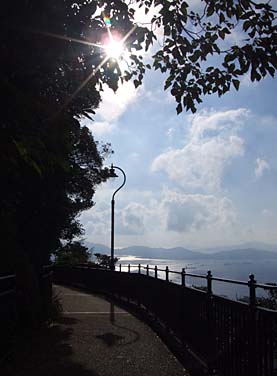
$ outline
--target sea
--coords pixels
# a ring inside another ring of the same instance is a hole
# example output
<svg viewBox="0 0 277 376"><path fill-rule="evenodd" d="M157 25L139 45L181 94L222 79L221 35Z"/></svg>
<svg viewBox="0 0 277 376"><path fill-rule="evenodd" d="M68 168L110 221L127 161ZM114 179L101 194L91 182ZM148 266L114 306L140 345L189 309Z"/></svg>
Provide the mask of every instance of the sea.
<svg viewBox="0 0 277 376"><path fill-rule="evenodd" d="M131 256L121 256L116 269L119 270L119 264L122 264L122 271L128 271L128 265L131 264L131 272L138 273L138 264L141 264L141 272L146 274L146 266L149 265L149 268L154 268L156 265L160 271L158 271L158 278L165 279L165 273L164 271L167 265L170 270L180 272L185 268L186 273L206 276L209 269L212 273L213 277L236 280L247 282L250 274L254 274L256 282L261 284L270 283L277 283L277 260L259 260L255 261L229 260L224 260L200 259L195 261L189 260L150 259ZM249 290L248 286L236 285L237 284L218 281L212 281L212 287L213 293L218 295L227 297L236 300L249 295ZM206 279L186 276L186 285L192 287L201 287L206 286ZM169 273L169 280L174 283L181 284L181 274ZM268 292L261 288L257 288L256 291L257 296L267 296ZM150 275L154 276L154 271L150 270Z"/></svg>

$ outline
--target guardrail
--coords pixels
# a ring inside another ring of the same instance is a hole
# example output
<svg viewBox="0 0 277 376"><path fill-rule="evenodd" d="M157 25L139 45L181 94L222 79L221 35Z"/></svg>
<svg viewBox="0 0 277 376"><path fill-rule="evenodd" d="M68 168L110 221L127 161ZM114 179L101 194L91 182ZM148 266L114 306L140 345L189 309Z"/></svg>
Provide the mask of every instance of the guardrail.
<svg viewBox="0 0 277 376"><path fill-rule="evenodd" d="M41 308L41 320L44 321L48 319L49 319L51 309L52 301L52 288L53 274L52 265L46 265L48 266L43 266L42 272L40 276L40 280L39 283L40 287L41 303L42 307Z"/></svg>
<svg viewBox="0 0 277 376"><path fill-rule="evenodd" d="M127 265L127 272L123 272L123 266L119 267L119 271L113 271L80 267L56 267L54 273L56 282L61 283L79 285L96 291L109 292L118 298L133 304L150 313L165 325L167 329L184 347L188 347L206 364L210 374L218 374L226 376L273 376L277 370L277 311L257 307L254 301L254 287L271 288L267 285L258 285L252 276L248 282L230 280L213 277L210 272L205 276L180 272L171 271L167 268L163 269L145 267L146 274L142 274L142 266L135 266ZM244 284L249 287L250 297L250 304L230 300L212 293L212 280ZM207 280L207 291L201 291L186 286L186 279L188 275ZM181 281L180 285L170 282L169 276L171 272L180 274ZM158 271L165 271L165 280L158 278ZM137 273L131 273L131 269L137 267ZM151 270L155 273L150 275Z"/></svg>
<svg viewBox="0 0 277 376"><path fill-rule="evenodd" d="M12 351L16 333L20 328L20 323L25 324L24 317L21 317L22 308L20 304L21 302L18 296L18 288L15 274L11 275L0 276L0 362ZM48 320L50 312L52 299L52 280L53 272L51 266L43 267L42 272L39 277L39 292L41 300L40 313L40 320L43 321Z"/></svg>
<svg viewBox="0 0 277 376"><path fill-rule="evenodd" d="M256 282L254 274L250 274L248 282L231 279L215 277L213 276L211 271L208 271L206 275L190 273L186 272L184 267L181 272L170 270L167 265L164 269L158 268L157 266L151 267L148 265L144 266L140 264L134 265L129 264L125 265L119 264L118 269L119 272L123 272L126 267L128 273L132 273L132 269L140 275L144 269L146 275L158 278L158 272L163 272L165 276L165 281L170 281L170 274L179 275L181 280L179 281L182 286L186 286L186 278L191 277L199 279L202 279L206 281L206 286L198 286L205 289L208 294L213 294L212 282L215 281L244 286L248 287L249 291L249 304L254 307L257 303L257 296L256 292L257 288L265 290L276 291L277 293L277 285L269 284L261 284ZM193 287L197 288L196 286Z"/></svg>
<svg viewBox="0 0 277 376"><path fill-rule="evenodd" d="M0 361L7 353L11 349L14 339L17 313L16 312L16 296L15 279L15 275L8 275L0 277Z"/></svg>

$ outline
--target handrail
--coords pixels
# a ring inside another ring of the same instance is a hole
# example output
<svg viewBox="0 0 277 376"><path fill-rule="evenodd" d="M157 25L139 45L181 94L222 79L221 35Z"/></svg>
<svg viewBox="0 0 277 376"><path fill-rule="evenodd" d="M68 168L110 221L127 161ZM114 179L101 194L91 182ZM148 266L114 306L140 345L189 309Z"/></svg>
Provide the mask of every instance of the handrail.
<svg viewBox="0 0 277 376"><path fill-rule="evenodd" d="M206 365L210 372L217 371L225 375L237 375L243 369L244 374L256 376L272 376L277 369L276 358L277 338L277 311L255 305L255 287L260 285L255 282L254 275L249 275L249 282L213 277L211 273L199 276L207 280L207 287L203 291L187 287L185 283L186 274L184 269L180 272L172 271L167 267L163 269L146 265L117 264L117 270L110 270L102 268L61 267L57 266L55 270L56 282L84 287L92 290L110 294L125 304L129 304L155 320L155 325L159 323L166 329L166 336L173 334L178 341L178 347L184 345L201 363ZM211 280L223 281L229 283L241 283L249 288L249 300L242 302L237 302L225 297L218 296L212 293ZM173 283L167 275L171 272L175 272L182 277L181 284ZM165 272L165 276L157 273L158 270ZM261 343L262 347L255 345ZM196 273L192 275L199 277Z"/></svg>
<svg viewBox="0 0 277 376"><path fill-rule="evenodd" d="M1 275L0 280L11 279L11 278L15 278L17 276L10 274L12 275L8 275L2 276Z"/></svg>
<svg viewBox="0 0 277 376"><path fill-rule="evenodd" d="M140 274L142 270L146 270L146 274L151 278L158 278L158 272L165 272L165 281L170 282L169 278L169 274L176 274L181 276L181 285L186 286L186 277L193 277L207 280L207 294L213 294L212 289L212 282L215 281L229 283L237 285L247 286L249 289L249 302L250 306L254 306L257 304L256 295L256 289L261 288L265 290L270 290L277 291L277 285L269 284L257 283L253 274L249 275L249 281L244 281L226 278L216 277L212 275L211 271L208 271L206 275L191 273L187 273L184 268L180 271L170 270L167 265L164 270L156 266L152 267L148 265L145 266L140 264L136 265L132 264L124 264L126 265L119 264L119 272L121 272L123 268L128 268L128 272L130 273L132 268L136 268L138 270L138 274ZM149 271L154 271L154 276L149 274Z"/></svg>
<svg viewBox="0 0 277 376"><path fill-rule="evenodd" d="M249 286L249 282L227 278L217 277L212 276L211 279L215 281L230 283L241 285ZM138 264L138 265L134 264L120 264L120 268L128 267L133 268L139 268L139 265L141 269L147 270L151 270L155 271L156 270L162 272L166 272L166 269L162 269L148 266L150 267L145 266ZM185 276L195 277L200 278L207 278L207 275L183 272L181 271L177 271L168 269L168 273L176 274L180 275L185 274ZM256 288L270 289L277 290L277 286L267 283L269 284L263 284L255 283Z"/></svg>

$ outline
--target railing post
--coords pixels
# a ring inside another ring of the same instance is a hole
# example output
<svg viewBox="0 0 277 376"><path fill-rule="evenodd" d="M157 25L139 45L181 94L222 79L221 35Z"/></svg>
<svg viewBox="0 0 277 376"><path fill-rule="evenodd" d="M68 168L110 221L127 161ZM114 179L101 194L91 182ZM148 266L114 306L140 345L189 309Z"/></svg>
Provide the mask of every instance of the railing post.
<svg viewBox="0 0 277 376"><path fill-rule="evenodd" d="M119 268L120 273L121 271L121 267L122 267L120 263Z"/></svg>
<svg viewBox="0 0 277 376"><path fill-rule="evenodd" d="M128 265L128 273L130 273L131 268L129 263Z"/></svg>
<svg viewBox="0 0 277 376"><path fill-rule="evenodd" d="M165 272L166 278L167 283L169 280L169 270L168 266L166 266Z"/></svg>
<svg viewBox="0 0 277 376"><path fill-rule="evenodd" d="M149 265L147 263L146 271L146 275L149 276Z"/></svg>
<svg viewBox="0 0 277 376"><path fill-rule="evenodd" d="M157 266L155 266L155 277L156 279L158 275Z"/></svg>
<svg viewBox="0 0 277 376"><path fill-rule="evenodd" d="M249 287L249 303L252 307L256 306L256 285L255 287L256 282L254 274L250 274L249 277L248 285Z"/></svg>
<svg viewBox="0 0 277 376"><path fill-rule="evenodd" d="M210 296L212 293L212 274L210 270L207 273L207 292Z"/></svg>
<svg viewBox="0 0 277 376"><path fill-rule="evenodd" d="M138 267L138 274L141 274L141 264L139 264Z"/></svg>
<svg viewBox="0 0 277 376"><path fill-rule="evenodd" d="M182 286L186 286L186 282L185 279L186 275L185 268L182 268L181 277L181 282Z"/></svg>
<svg viewBox="0 0 277 376"><path fill-rule="evenodd" d="M250 322L249 345L249 370L250 374L254 376L258 376L257 365L258 361L257 344L256 329L257 331L256 324L256 313L257 315L256 306L256 282L254 274L250 274L248 283L249 289L249 302L250 310L249 315Z"/></svg>

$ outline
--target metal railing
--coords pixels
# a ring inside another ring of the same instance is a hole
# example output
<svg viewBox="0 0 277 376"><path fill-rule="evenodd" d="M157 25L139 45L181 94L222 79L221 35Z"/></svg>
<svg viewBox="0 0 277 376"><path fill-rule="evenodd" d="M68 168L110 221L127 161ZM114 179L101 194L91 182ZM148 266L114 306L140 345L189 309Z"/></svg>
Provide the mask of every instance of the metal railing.
<svg viewBox="0 0 277 376"><path fill-rule="evenodd" d="M182 268L182 272L170 270L167 265L163 270L157 266L151 267L148 265L145 266L140 264L136 265L128 264L119 264L118 269L119 272L123 272L126 267L128 273L132 273L132 269L140 275L144 269L146 275L158 278L158 272L164 272L166 282L170 281L170 274L179 275L181 280L179 281L182 286L187 286L186 279L188 277L206 280L206 286L198 286L200 288L204 290L208 294L213 294L213 281L223 282L225 283L243 286L248 287L249 293L249 304L254 307L257 303L257 296L256 292L257 288L263 289L264 290L277 291L277 285L267 283L265 284L257 283L254 274L249 274L249 281L243 281L232 279L216 277L213 276L211 271L209 270L206 275L190 273L186 272L185 268ZM197 286L191 286L187 287L195 287L197 290Z"/></svg>
<svg viewBox="0 0 277 376"><path fill-rule="evenodd" d="M25 324L24 317L21 317L22 309L19 297L21 294L18 289L15 273L14 275L6 275L0 277L0 363L12 350L15 338L15 334L20 328L20 323ZM52 299L52 280L53 272L51 266L47 266L43 268L39 278L40 310L40 320L43 321L48 320L50 312Z"/></svg>
<svg viewBox="0 0 277 376"><path fill-rule="evenodd" d="M134 305L145 312L149 312L152 317L156 317L167 329L185 348L189 347L192 352L206 364L211 374L217 373L226 376L270 376L275 375L277 368L277 311L257 307L254 300L255 295L254 291L256 287L271 288L271 286L257 284L252 276L248 282L238 281L213 277L210 272L206 276L188 273L171 271L167 267L163 269L146 267L139 265L119 265L119 271L114 271L84 267L56 267L54 273L56 283L72 284L85 287L95 291L107 292L124 301ZM232 300L212 294L212 284L215 280L242 284L249 287L250 304ZM197 290L186 286L186 276L206 279L207 285L206 291ZM177 284L170 282L170 273L180 274L181 284ZM165 271L165 279L158 278L158 271ZM130 272L136 268L137 273Z"/></svg>
<svg viewBox="0 0 277 376"><path fill-rule="evenodd" d="M16 282L15 275L8 275L0 277L0 360L5 357L10 350L13 344L16 326L16 285L15 287Z"/></svg>

